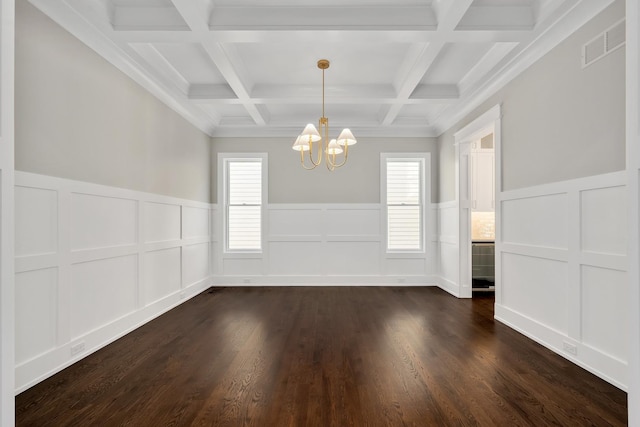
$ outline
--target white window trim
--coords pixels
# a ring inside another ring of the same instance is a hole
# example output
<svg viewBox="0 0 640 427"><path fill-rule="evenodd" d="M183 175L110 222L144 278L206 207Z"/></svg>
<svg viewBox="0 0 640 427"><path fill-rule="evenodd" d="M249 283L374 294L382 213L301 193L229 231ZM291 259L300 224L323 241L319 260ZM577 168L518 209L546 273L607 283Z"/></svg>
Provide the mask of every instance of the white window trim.
<svg viewBox="0 0 640 427"><path fill-rule="evenodd" d="M404 257L411 254L422 255L426 253L428 237L427 221L429 213L428 209L431 202L431 178L430 174L431 162L431 157L429 152L399 153L381 153L380 158L380 202L382 214L381 223L381 235L384 241L383 247L384 253L388 256L395 254ZM421 217L420 221L421 229L420 249L408 250L388 250L388 227L387 196L387 169L386 164L388 160L420 160L422 164L421 189Z"/></svg>
<svg viewBox="0 0 640 427"><path fill-rule="evenodd" d="M265 251L266 239L267 214L268 198L268 157L267 153L218 153L218 169L217 173L218 183L217 188L218 199L217 203L221 208L221 225L222 249L223 255L237 258L244 257L249 258L262 257ZM228 239L227 226L228 220L227 201L228 197L227 192L227 162L248 160L249 159L258 159L262 162L261 175L262 182L261 227L261 250L228 250Z"/></svg>

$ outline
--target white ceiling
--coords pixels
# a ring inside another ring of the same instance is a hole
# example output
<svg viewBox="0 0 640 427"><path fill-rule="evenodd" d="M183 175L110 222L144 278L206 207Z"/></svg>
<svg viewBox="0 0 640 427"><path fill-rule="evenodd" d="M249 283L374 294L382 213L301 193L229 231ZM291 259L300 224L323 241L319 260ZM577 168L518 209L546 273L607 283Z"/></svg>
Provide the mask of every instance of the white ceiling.
<svg viewBox="0 0 640 427"><path fill-rule="evenodd" d="M327 58L332 64L326 72L326 113L332 128L350 127L357 136L437 136L606 6L613 0L56 0L30 0L33 4L204 131L213 136L288 136L293 139L308 122L316 123L321 115L322 71L316 65L318 59Z"/></svg>

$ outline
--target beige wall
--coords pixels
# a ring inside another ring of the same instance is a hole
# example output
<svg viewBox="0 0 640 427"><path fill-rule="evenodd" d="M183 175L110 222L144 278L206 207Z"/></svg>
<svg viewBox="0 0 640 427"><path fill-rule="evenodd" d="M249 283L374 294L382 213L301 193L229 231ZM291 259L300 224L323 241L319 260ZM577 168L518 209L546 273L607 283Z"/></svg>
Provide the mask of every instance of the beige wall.
<svg viewBox="0 0 640 427"><path fill-rule="evenodd" d="M210 195L210 137L198 130L172 110L32 6L26 0L16 2L15 165L18 170L208 202Z"/></svg>
<svg viewBox="0 0 640 427"><path fill-rule="evenodd" d="M502 157L503 191L622 170L625 169L625 49L620 49L583 69L581 65L581 47L624 16L624 1L618 0L603 12L538 61L464 119L439 137L439 161L440 165L439 202L455 199L455 164L454 133L496 104L502 104Z"/></svg>
<svg viewBox="0 0 640 427"><path fill-rule="evenodd" d="M436 200L438 170L437 165L437 142L435 138L372 138L358 137L358 143L350 148L348 164L330 173L323 164L313 171L304 170L300 165L299 153L292 150L292 138L213 138L212 151L212 168L217 168L218 153L264 152L268 154L269 164L269 203L380 203L380 152L431 152L431 168L432 200ZM216 188L217 177L215 171L212 175L212 189Z"/></svg>

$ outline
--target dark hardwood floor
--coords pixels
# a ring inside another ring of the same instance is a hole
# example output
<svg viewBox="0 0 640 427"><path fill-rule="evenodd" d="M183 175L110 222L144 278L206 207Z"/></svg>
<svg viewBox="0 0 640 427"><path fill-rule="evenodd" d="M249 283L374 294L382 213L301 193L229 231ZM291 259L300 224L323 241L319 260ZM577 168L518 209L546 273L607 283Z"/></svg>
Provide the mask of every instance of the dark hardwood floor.
<svg viewBox="0 0 640 427"><path fill-rule="evenodd" d="M16 397L17 426L244 426L436 426L459 425L504 426L537 426L626 425L626 394L507 327L493 320L493 297L485 294L471 300L459 300L436 288L351 287L276 287L268 288L225 288L203 293Z"/></svg>

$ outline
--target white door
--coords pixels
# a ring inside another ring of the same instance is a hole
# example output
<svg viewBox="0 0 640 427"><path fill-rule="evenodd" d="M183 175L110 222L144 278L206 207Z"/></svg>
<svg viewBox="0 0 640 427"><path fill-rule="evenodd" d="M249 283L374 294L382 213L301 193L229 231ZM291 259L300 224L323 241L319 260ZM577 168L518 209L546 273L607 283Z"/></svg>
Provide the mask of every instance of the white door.
<svg viewBox="0 0 640 427"><path fill-rule="evenodd" d="M495 193L494 152L481 152L473 153L474 160L473 164L474 174L474 181L473 185L474 191L473 210L477 212L490 212L494 211L495 205Z"/></svg>
<svg viewBox="0 0 640 427"><path fill-rule="evenodd" d="M471 244L470 240L471 230L470 218L473 207L471 170L472 166L472 157L469 143L460 144L459 153L459 249L460 253L459 266L459 297L464 298L472 297L471 253Z"/></svg>

